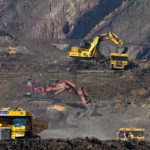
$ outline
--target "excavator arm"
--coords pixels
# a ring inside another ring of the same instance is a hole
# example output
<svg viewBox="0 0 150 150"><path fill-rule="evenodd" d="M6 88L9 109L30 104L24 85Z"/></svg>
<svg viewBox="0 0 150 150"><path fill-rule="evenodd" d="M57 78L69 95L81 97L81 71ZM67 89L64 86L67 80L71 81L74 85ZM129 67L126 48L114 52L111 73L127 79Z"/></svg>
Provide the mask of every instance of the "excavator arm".
<svg viewBox="0 0 150 150"><path fill-rule="evenodd" d="M100 39L105 40L109 40L113 43L120 46L121 48L123 46L124 42L121 40L119 40L119 37L115 34L111 32L107 33L109 34L102 34L100 35Z"/></svg>
<svg viewBox="0 0 150 150"><path fill-rule="evenodd" d="M87 106L85 105L87 104L91 101L88 99L88 95L85 89L86 88L81 87L77 87L76 85L71 82L67 80L64 80L64 81L53 84L52 86L47 88L46 91L47 93L54 92L53 95L57 95L66 90L66 91L71 92L73 92L79 96L81 101L83 104L83 105Z"/></svg>
<svg viewBox="0 0 150 150"><path fill-rule="evenodd" d="M88 103L89 105L90 101L89 97L86 90L86 89L82 87L83 88L77 88L77 93L79 96L82 102L86 107Z"/></svg>

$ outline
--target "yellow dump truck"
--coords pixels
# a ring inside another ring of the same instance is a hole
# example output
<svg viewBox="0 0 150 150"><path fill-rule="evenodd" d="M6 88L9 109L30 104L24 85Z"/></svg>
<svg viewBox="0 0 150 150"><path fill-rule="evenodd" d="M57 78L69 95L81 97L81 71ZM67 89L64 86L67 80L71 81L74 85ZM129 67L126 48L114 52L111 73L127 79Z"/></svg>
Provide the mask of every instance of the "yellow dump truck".
<svg viewBox="0 0 150 150"><path fill-rule="evenodd" d="M128 58L128 54L126 53L117 53L113 52L115 53L112 52L110 55L110 66L111 64L110 69L120 69L124 70L127 69L127 68L129 64Z"/></svg>
<svg viewBox="0 0 150 150"><path fill-rule="evenodd" d="M119 140L124 141L133 140L144 141L145 137L144 135L145 129L143 128L120 128L117 133L117 136Z"/></svg>
<svg viewBox="0 0 150 150"><path fill-rule="evenodd" d="M6 108L8 109L4 108L0 110L0 139L16 139L21 138L25 139L32 138L40 138L37 134L44 130L48 128L48 122L43 120L38 119L34 119L32 113L24 110L20 108L14 109Z"/></svg>

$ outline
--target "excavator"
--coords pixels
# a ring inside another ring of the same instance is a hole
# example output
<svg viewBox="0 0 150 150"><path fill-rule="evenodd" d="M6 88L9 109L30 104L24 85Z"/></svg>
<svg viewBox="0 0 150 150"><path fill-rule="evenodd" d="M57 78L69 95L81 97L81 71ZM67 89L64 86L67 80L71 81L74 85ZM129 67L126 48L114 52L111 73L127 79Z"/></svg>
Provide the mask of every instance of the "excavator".
<svg viewBox="0 0 150 150"><path fill-rule="evenodd" d="M27 85L26 84L25 89L24 96L33 97L44 96L48 96L50 98L55 98L53 97L65 91L70 92L68 93L73 93L79 96L82 103L84 107L90 115L94 114L96 111L96 106L93 102L92 104L91 101L85 88L83 87L78 87L73 83L67 80L62 81L56 80L50 80L48 86L42 86L36 82L32 81L33 80L28 80Z"/></svg>
<svg viewBox="0 0 150 150"><path fill-rule="evenodd" d="M99 61L100 57L100 53L99 48L102 41L108 41L108 40L119 46L121 49L121 51L119 52L114 52L110 54L110 68L113 69L126 69L126 68L128 64L128 59L127 48L122 46L124 45L124 42L121 40L119 40L118 36L115 34L111 32L107 33L101 34L93 38L93 41L90 43L88 43L85 39L83 44L78 47L72 47L70 51L69 52L69 57L72 57L78 59L94 60Z"/></svg>

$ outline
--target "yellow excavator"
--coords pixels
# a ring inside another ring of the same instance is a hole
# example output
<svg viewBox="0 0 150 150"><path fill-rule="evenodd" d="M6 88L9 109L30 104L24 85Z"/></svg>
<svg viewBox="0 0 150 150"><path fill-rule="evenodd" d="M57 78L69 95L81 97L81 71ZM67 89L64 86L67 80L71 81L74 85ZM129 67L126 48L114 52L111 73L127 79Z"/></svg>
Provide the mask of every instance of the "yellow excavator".
<svg viewBox="0 0 150 150"><path fill-rule="evenodd" d="M44 130L48 128L48 123L47 121L34 118L33 117L32 113L24 110L21 108L12 109L8 108L2 108L0 111L0 140L15 139L25 139L36 138L40 138L37 134Z"/></svg>
<svg viewBox="0 0 150 150"><path fill-rule="evenodd" d="M127 49L123 48L124 42L121 40L119 40L118 36L115 34L111 32L103 34L101 34L96 36L91 43L88 43L85 39L83 44L78 47L72 47L70 51L69 52L69 56L72 57L82 59L87 59L94 60L98 61L100 58L100 53L99 48L100 44L102 41L106 41L108 40L119 46L123 50L120 52L114 52L110 54L110 63L111 69L125 69L127 67L128 63L128 54L126 53Z"/></svg>

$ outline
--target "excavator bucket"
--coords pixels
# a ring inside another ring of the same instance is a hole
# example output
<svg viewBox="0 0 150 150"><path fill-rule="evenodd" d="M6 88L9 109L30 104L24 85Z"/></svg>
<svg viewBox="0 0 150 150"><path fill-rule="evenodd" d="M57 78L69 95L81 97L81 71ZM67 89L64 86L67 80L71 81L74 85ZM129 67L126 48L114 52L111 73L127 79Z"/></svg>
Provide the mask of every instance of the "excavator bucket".
<svg viewBox="0 0 150 150"><path fill-rule="evenodd" d="M87 115L90 116L98 115L97 109L97 105L95 103L92 103L88 104L86 108L87 108Z"/></svg>

